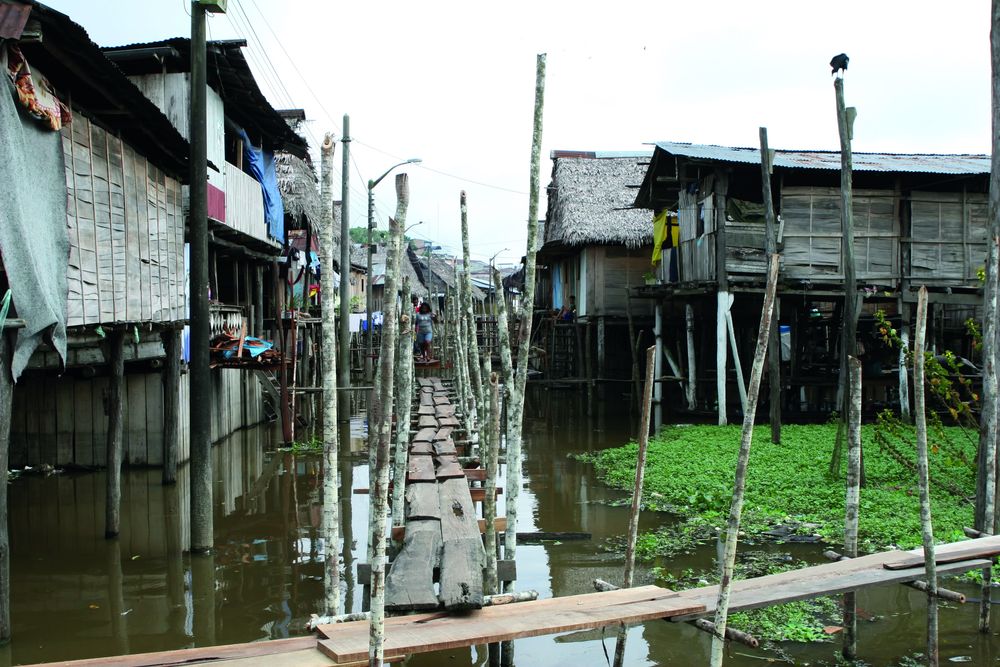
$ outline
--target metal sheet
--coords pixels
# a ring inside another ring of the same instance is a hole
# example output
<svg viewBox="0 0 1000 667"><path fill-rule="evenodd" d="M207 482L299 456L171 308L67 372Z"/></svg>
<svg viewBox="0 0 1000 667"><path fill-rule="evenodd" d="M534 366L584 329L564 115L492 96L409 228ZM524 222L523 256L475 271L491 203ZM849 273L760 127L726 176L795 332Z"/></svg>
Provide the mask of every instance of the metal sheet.
<svg viewBox="0 0 1000 667"><path fill-rule="evenodd" d="M31 5L17 2L0 2L0 39L19 39L21 36L31 11Z"/></svg>

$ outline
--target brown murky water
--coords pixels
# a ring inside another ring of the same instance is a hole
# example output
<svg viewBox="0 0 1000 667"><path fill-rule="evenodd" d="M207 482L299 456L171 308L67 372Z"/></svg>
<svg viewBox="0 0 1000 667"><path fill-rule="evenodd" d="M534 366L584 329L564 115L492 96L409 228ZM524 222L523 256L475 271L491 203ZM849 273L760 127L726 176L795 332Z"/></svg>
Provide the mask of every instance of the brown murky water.
<svg viewBox="0 0 1000 667"><path fill-rule="evenodd" d="M0 649L0 666L287 637L303 633L306 620L319 608L322 591L320 523L321 475L318 458L275 452L272 428L244 430L214 448L217 552L209 558L184 556L189 525L184 500L189 490L185 471L176 487L161 487L158 470L134 470L124 473L122 535L116 542L103 540L103 473L22 476L9 485L10 508L13 644ZM590 592L595 576L617 582L621 577L622 559L601 549L602 540L624 533L628 508L607 503L625 497L598 484L589 467L567 456L621 444L627 437L625 402L610 399L590 415L577 392L538 390L529 397L526 419L524 485L519 504L519 530L592 531L593 540L518 546L518 589L535 589L544 597ZM917 592L900 586L884 587L858 596L864 613L879 620L861 625L859 646L862 659L872 666L894 665L924 644L924 597ZM626 665L707 665L710 637L689 626L657 621L635 626L628 633ZM515 665L602 667L614 652L614 629L518 640L515 647ZM977 605L947 606L941 613L942 663L995 664L1000 660L1000 639L976 633ZM367 495L343 495L348 571L366 548ZM356 457L343 461L341 475L356 487L368 487L362 421L352 423L351 443ZM793 665L833 664L840 644L782 645ZM484 647L412 657L412 666L487 664ZM778 653L733 646L727 665L754 666L781 659ZM674 571L710 566L716 547L709 545L694 554L662 565ZM346 577L349 609L360 609L361 589ZM643 529L670 521L669 516L648 513L642 517ZM800 545L793 555L814 560L822 548ZM978 596L974 588L951 582L947 585ZM643 569L636 581L652 583L651 572Z"/></svg>

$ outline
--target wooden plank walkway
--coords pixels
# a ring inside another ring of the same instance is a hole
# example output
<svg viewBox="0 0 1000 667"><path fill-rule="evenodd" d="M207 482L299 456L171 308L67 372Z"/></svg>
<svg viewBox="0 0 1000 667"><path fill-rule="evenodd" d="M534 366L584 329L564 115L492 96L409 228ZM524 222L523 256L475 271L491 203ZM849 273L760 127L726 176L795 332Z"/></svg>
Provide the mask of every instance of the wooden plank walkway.
<svg viewBox="0 0 1000 667"><path fill-rule="evenodd" d="M417 408L414 414L418 429L410 441L407 477L405 526L393 528L394 537L401 528L405 535L402 547L389 568L386 580L386 610L392 612L429 610L441 607L455 611L481 608L483 603L483 571L485 556L473 495L469 487L470 478L457 460L459 450L453 438L454 429L461 428L447 390L439 378L419 378L414 402ZM476 497L480 503L484 497L481 491ZM435 592L435 581L440 584Z"/></svg>
<svg viewBox="0 0 1000 667"><path fill-rule="evenodd" d="M700 611L700 605L683 599L674 592L654 585L603 593L594 593L484 608L464 615L452 615L444 612L393 617L385 619L385 657L399 657L410 654L449 649L567 631L596 628L624 622L636 622ZM368 623L364 621L318 627L318 631L328 638L319 641L319 650L340 664L352 662L367 656L369 641Z"/></svg>

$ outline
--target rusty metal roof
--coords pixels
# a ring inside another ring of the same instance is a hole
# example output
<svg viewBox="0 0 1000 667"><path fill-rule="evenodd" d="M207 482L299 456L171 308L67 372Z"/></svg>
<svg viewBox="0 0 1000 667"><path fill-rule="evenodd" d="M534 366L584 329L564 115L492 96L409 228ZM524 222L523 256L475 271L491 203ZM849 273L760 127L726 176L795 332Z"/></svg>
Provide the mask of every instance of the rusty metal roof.
<svg viewBox="0 0 1000 667"><path fill-rule="evenodd" d="M990 173L991 160L989 155L969 154L907 154L854 152L852 156L854 171L927 173L964 175ZM697 160L753 164L760 164L760 148L733 147L662 141L653 144L658 148L671 154ZM775 150L774 168L801 169L840 170L841 151L793 150Z"/></svg>
<svg viewBox="0 0 1000 667"><path fill-rule="evenodd" d="M31 11L31 4L13 1L0 0L0 39L19 39L21 36Z"/></svg>

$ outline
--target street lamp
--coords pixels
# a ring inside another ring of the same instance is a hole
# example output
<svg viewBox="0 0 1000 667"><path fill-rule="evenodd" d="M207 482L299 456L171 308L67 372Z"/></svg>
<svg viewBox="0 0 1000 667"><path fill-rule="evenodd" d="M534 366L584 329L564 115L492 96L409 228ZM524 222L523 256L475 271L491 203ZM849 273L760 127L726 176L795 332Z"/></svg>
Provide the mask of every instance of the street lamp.
<svg viewBox="0 0 1000 667"><path fill-rule="evenodd" d="M374 201L373 190L390 172L399 167L408 164L415 164L423 161L419 158L412 158L391 166L378 179L368 181L368 201L367 258L366 313L367 335L367 352L365 362L365 368L366 376L369 380L373 380L372 368L373 354L373 337L372 316L373 282L372 267L374 247L373 243L374 223Z"/></svg>

